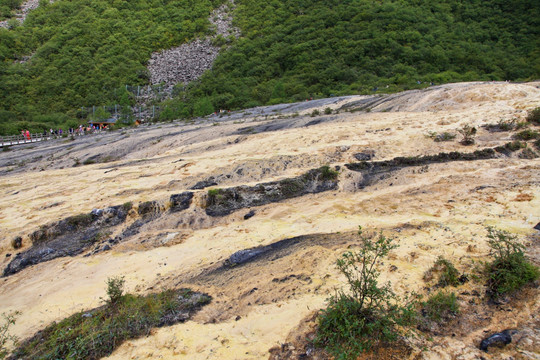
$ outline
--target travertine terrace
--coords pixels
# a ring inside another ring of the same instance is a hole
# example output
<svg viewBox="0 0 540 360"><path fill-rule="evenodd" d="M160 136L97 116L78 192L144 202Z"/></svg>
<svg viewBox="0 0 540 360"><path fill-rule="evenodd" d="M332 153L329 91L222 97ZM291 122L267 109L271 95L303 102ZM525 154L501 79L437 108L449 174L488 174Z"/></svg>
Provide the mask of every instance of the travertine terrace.
<svg viewBox="0 0 540 360"><path fill-rule="evenodd" d="M488 251L485 226L493 226L516 234L526 242L529 256L539 265L539 232L532 228L540 221L540 161L536 158L520 158L517 154L476 161L457 161L399 168L366 184L361 173L348 170L344 164L358 161L354 154L370 154L374 161L455 151L466 153L511 142L512 132L490 132L481 126L515 118L522 121L529 110L540 105L540 82L523 84L501 83L469 83L444 85L387 96L349 96L255 109L183 123L176 122L18 147L0 153L0 263L3 270L17 254L32 247L29 235L43 226L71 216L130 202L134 205L125 222L111 229L105 238L125 235L104 252L99 241L75 256L65 256L31 266L0 279L0 311L22 311L12 333L23 338L71 314L100 305L108 276L125 275L129 292L141 293L182 286L211 294L213 301L188 322L155 330L150 336L124 343L112 354L111 359L171 358L180 359L268 359L270 349L294 343L302 354L301 339L313 323L313 314L343 281L333 265L340 254L359 245L355 233L360 224L366 231L381 231L396 238L399 246L381 266L383 280L389 280L399 295L414 291L427 294L422 275L441 254L453 262L461 272L471 273L474 261L485 259ZM411 359L475 359L538 358L540 299L537 286L505 304L488 305L479 284L471 281L456 289L463 311L447 332L411 341ZM204 209L209 189L259 184L298 176L323 165L339 168L339 185L334 189L234 211L226 216L209 216ZM481 354L477 344L487 333L515 327L520 335L506 348ZM296 237L268 254L229 269L223 262L236 252ZM463 146L458 141L435 142L427 135L431 132L454 132L466 123L479 129L475 145ZM138 205L151 200L166 210L144 221L132 234L124 231L143 217ZM178 212L167 211L170 196L188 191L194 194L188 209ZM16 236L23 236L23 248L15 251L9 243ZM324 108L332 108L332 114L324 115ZM252 209L254 217L243 218ZM310 116L315 108L322 114Z"/></svg>

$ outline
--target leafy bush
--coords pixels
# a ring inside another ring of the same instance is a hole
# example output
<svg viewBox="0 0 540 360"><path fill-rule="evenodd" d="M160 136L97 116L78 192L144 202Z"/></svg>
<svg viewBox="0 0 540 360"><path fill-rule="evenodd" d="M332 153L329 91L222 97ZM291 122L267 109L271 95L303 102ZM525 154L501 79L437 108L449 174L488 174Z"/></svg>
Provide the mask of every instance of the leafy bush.
<svg viewBox="0 0 540 360"><path fill-rule="evenodd" d="M527 117L527 121L536 125L540 125L540 107L536 107L535 109L530 110Z"/></svg>
<svg viewBox="0 0 540 360"><path fill-rule="evenodd" d="M407 325L413 324L415 320L414 304L412 302L404 306L399 305L399 299L390 286L390 282L380 286L377 281L380 274L377 268L377 263L393 249L397 247L391 238L387 238L381 234L374 239L364 236L360 226L359 235L362 249L357 252L346 252L337 262L337 268L346 278L349 287L348 291L339 290L336 295L331 297L327 308L322 310L318 318L318 329L314 342L316 346L323 347L338 359L354 359L361 353L379 344L394 341Z"/></svg>
<svg viewBox="0 0 540 360"><path fill-rule="evenodd" d="M456 296L454 292L446 293L439 291L434 295L430 296L427 301L422 303L423 309L422 314L428 319L437 323L441 323L441 321L447 320L459 312L459 305Z"/></svg>
<svg viewBox="0 0 540 360"><path fill-rule="evenodd" d="M167 290L160 293L143 296L125 295L121 300L114 304L108 303L103 306L90 311L77 313L57 323L52 324L25 341L13 352L13 359L99 359L109 355L126 340L149 335L152 328L165 326L185 321L202 306L210 302L211 298L205 294L195 293L186 288L177 290Z"/></svg>
<svg viewBox="0 0 540 360"><path fill-rule="evenodd" d="M13 312L11 313L2 313L1 317L2 317L0 325L0 359L4 359L7 355L8 351L7 347L9 343L16 346L18 339L16 336L9 334L9 328L16 323L16 317L21 313L17 312Z"/></svg>
<svg viewBox="0 0 540 360"><path fill-rule="evenodd" d="M471 145L475 143L475 142L474 138L477 132L476 128L466 124L461 128L457 130L462 136L461 144L466 145Z"/></svg>
<svg viewBox="0 0 540 360"><path fill-rule="evenodd" d="M518 242L516 236L504 231L488 227L488 243L491 249L491 255L493 261L486 263L484 269L487 280L488 295L494 299L503 295L517 290L529 283L536 280L540 275L539 269L528 261L524 254L525 246Z"/></svg>
<svg viewBox="0 0 540 360"><path fill-rule="evenodd" d="M515 140L516 139L523 140L528 141L526 140L540 139L540 133L537 131L529 129L525 130L524 130L514 135Z"/></svg>
<svg viewBox="0 0 540 360"><path fill-rule="evenodd" d="M106 282L107 286L106 292L108 297L109 304L115 304L119 302L123 295L124 288L125 282L125 276L119 276L117 277L109 277Z"/></svg>
<svg viewBox="0 0 540 360"><path fill-rule="evenodd" d="M319 116L320 115L320 111L318 109L314 109L311 114L310 116L313 117Z"/></svg>
<svg viewBox="0 0 540 360"><path fill-rule="evenodd" d="M425 272L424 277L424 281L431 281L436 273L438 276L438 280L437 285L441 287L451 286L455 286L459 285L459 273L452 263L440 256L429 270Z"/></svg>
<svg viewBox="0 0 540 360"><path fill-rule="evenodd" d="M328 107L324 109L324 114L328 115L331 114L332 114L332 109L329 107Z"/></svg>

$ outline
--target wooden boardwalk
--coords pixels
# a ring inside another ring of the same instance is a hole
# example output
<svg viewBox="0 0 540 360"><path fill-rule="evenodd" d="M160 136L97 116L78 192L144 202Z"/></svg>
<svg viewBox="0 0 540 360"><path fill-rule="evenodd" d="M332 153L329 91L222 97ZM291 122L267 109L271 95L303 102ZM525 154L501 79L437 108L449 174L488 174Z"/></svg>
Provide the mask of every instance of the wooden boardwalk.
<svg viewBox="0 0 540 360"><path fill-rule="evenodd" d="M48 135L40 134L30 134L30 139L22 135L0 136L0 147L12 146L38 142L49 140L55 138Z"/></svg>

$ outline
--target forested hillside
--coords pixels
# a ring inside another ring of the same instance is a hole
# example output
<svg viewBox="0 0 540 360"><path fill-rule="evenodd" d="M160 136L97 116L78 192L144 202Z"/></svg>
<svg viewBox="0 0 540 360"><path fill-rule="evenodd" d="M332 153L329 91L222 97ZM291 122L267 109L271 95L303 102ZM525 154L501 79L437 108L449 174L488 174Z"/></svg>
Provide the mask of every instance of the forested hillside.
<svg viewBox="0 0 540 360"><path fill-rule="evenodd" d="M219 109L232 109L334 95L395 91L438 83L474 80L528 80L540 77L540 2L533 0L501 1L417 0L413 1L321 0L235 0L234 24L241 29L240 39L223 39L223 49L212 70L165 103L169 108L162 116L163 120L204 114ZM119 104L128 105L132 100L123 88L125 84L140 85L149 83L146 64L152 52L178 45L208 32L210 12L224 1L160 0L113 1L59 0L33 11L22 26L10 30L0 29L0 133L13 133L23 126L38 130L54 124L65 124L76 117L80 106Z"/></svg>
<svg viewBox="0 0 540 360"><path fill-rule="evenodd" d="M16 132L19 127L28 127L35 130L69 124L82 106L103 105L111 103L128 104L130 100L124 85L143 85L148 83L149 76L145 65L153 52L189 41L199 35L205 34L209 27L208 14L222 1L198 0L136 0L132 1L76 0L71 1L59 0L51 4L43 0L39 8L30 13L23 25L10 30L0 29L0 128L3 133Z"/></svg>

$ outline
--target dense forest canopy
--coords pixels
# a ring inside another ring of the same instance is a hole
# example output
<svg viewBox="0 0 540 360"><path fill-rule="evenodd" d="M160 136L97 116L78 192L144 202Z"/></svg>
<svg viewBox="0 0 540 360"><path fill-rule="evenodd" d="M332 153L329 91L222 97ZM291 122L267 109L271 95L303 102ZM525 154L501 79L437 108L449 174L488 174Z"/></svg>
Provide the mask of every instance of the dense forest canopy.
<svg viewBox="0 0 540 360"><path fill-rule="evenodd" d="M225 44L211 71L178 93L175 98L164 103L169 109L162 114L163 119L204 115L218 109L233 109L333 95L397 91L437 83L476 80L528 80L540 78L540 4L537 0L496 1L426 0L395 1L387 0L236 0L234 24L241 29L242 36ZM152 52L180 44L208 32L208 15L224 1L167 0L125 1L58 0L31 12L23 26L10 30L0 30L0 132L13 132L24 123L28 127L45 127L50 122L68 122L81 106L106 105L115 103L128 104L131 100L122 88L126 84L148 84L146 64ZM21 55L33 55L29 61L20 63Z"/></svg>
<svg viewBox="0 0 540 360"><path fill-rule="evenodd" d="M211 10L219 5L221 1L201 0L74 0L70 1L58 0L51 4L42 0L40 7L29 14L22 26L10 30L0 29L0 129L4 132L17 132L17 128L22 126L37 129L64 124L76 115L76 109L87 106L129 102L128 95L121 87L126 84L143 85L148 83L149 77L146 64L152 52L178 45L206 33L209 27L208 17ZM14 118L25 123L13 125ZM20 62L25 56L31 57L28 61Z"/></svg>

